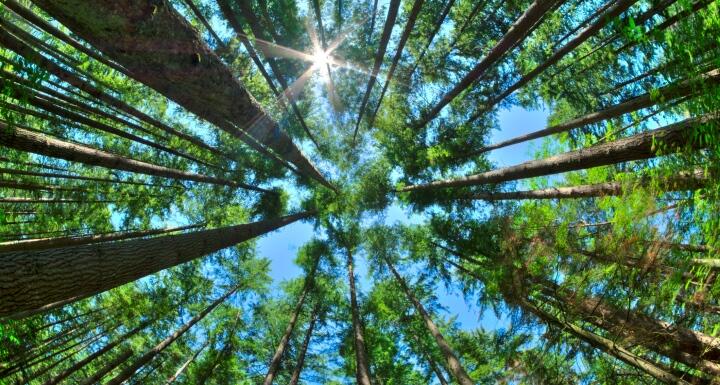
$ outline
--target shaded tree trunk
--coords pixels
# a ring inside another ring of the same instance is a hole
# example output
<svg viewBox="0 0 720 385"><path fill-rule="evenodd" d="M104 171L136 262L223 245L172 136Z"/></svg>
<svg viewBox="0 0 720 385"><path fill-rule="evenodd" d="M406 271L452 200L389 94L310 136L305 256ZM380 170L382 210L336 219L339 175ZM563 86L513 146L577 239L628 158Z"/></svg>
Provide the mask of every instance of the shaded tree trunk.
<svg viewBox="0 0 720 385"><path fill-rule="evenodd" d="M86 378L79 382L79 385L96 385L105 375L109 373L117 367L129 360L132 357L133 353L132 349L128 349L124 350L116 357L107 363L96 371L90 376Z"/></svg>
<svg viewBox="0 0 720 385"><path fill-rule="evenodd" d="M6 316L25 311L30 311L54 302L87 297L113 288L167 268L181 264L272 231L291 223L312 216L314 212L303 212L293 215L254 223L201 231L178 235L170 235L146 239L69 247L31 252L11 252L2 254L3 262L0 277L0 316Z"/></svg>
<svg viewBox="0 0 720 385"><path fill-rule="evenodd" d="M177 369L175 373L168 378L165 385L169 385L175 381L188 367L207 346L207 343L203 345Z"/></svg>
<svg viewBox="0 0 720 385"><path fill-rule="evenodd" d="M353 256L349 247L347 247L347 268L350 292L350 301L352 317L353 337L354 347L356 359L356 377L357 385L372 385L363 330L363 326L361 322L358 306L353 265Z"/></svg>
<svg viewBox="0 0 720 385"><path fill-rule="evenodd" d="M297 361L296 365L293 371L288 385L297 385L299 381L301 373L303 369L306 355L315 325L318 319L318 311L319 303L317 303L314 308L310 316L310 321L304 337L303 342L298 354Z"/></svg>
<svg viewBox="0 0 720 385"><path fill-rule="evenodd" d="M91 177L66 174L40 172L28 171L16 169L0 168L0 174L21 175L50 178L78 180L90 181L108 183L135 185L152 187L163 188L184 188L184 186L160 185L151 183L139 182L128 180L116 180L107 178Z"/></svg>

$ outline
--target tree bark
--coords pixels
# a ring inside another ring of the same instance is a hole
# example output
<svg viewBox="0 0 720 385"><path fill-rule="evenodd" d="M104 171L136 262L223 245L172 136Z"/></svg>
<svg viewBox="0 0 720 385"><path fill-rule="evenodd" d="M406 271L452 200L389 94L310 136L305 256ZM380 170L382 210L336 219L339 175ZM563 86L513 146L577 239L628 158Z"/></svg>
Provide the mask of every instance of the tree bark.
<svg viewBox="0 0 720 385"><path fill-rule="evenodd" d="M297 362L295 367L292 373L291 378L288 385L297 385L299 381L301 373L303 369L306 355L312 336L313 331L318 318L318 311L319 303L317 303L314 308L310 316L310 321L307 329L305 335L302 345L298 354Z"/></svg>
<svg viewBox="0 0 720 385"><path fill-rule="evenodd" d="M113 288L167 268L175 266L242 242L311 216L314 212L303 212L294 215L247 224L182 234L127 241L69 247L31 252L11 252L2 254L3 264L0 270L0 317L38 308L47 304L72 298L81 299Z"/></svg>
<svg viewBox="0 0 720 385"><path fill-rule="evenodd" d="M0 121L0 145L14 149L91 165L161 177L242 188L263 192L270 192L258 187L209 176L184 171L151 164L93 148L85 145L64 141L19 127L12 127Z"/></svg>
<svg viewBox="0 0 720 385"><path fill-rule="evenodd" d="M112 379L105 383L105 385L119 385L133 376L136 371L151 361L185 333L193 326L200 321L218 306L239 289L240 286L236 286L213 302L205 309L179 328L172 334L159 343L146 353L139 357L126 367Z"/></svg>
<svg viewBox="0 0 720 385"><path fill-rule="evenodd" d="M46 250L47 249L67 247L131 239L136 238L200 228L204 227L206 224L200 224L173 228L142 230L136 231L117 232L105 234L99 234L75 237L74 236L50 238L28 239L4 242L0 242L0 253L14 251Z"/></svg>
<svg viewBox="0 0 720 385"><path fill-rule="evenodd" d="M660 128L607 143L569 152L543 159L525 162L518 165L493 170L483 173L455 179L441 180L419 185L411 185L400 189L401 192L453 187L461 187L497 183L595 167L609 165L624 162L654 158L658 153L658 147L667 152L677 151L681 147L690 145L694 148L699 148L703 145L693 138L692 132L694 127L701 124L718 121L716 117L702 117L689 119Z"/></svg>
<svg viewBox="0 0 720 385"><path fill-rule="evenodd" d="M169 385L173 383L188 367L207 346L207 342L206 344L202 345L200 349L199 349L180 366L173 375L168 378L165 385Z"/></svg>
<svg viewBox="0 0 720 385"><path fill-rule="evenodd" d="M39 177L65 179L111 183L144 186L162 188L184 188L183 186L161 185L150 183L131 181L117 180L106 178L92 177L64 174L40 172L28 171L16 169L0 168L0 174L21 175L34 176Z"/></svg>
<svg viewBox="0 0 720 385"><path fill-rule="evenodd" d="M267 146L283 159L292 163L309 176L325 185L329 184L295 145L290 138L263 110L254 99L208 46L200 40L193 28L167 3L148 0L65 0L60 3L53 0L36 0L36 4L70 29L128 70L135 79L149 86L195 114L244 141L253 148Z"/></svg>
<svg viewBox="0 0 720 385"><path fill-rule="evenodd" d="M55 185L49 185L26 182L7 180L0 180L0 188L4 188L17 190L40 191L61 191L82 192L86 192L87 190L80 187L67 187Z"/></svg>
<svg viewBox="0 0 720 385"><path fill-rule="evenodd" d="M362 325L358 307L353 266L353 256L349 247L347 247L347 266L350 294L350 301L352 317L353 337L354 347L356 358L356 377L357 385L372 385L370 371L367 357L367 353Z"/></svg>
<svg viewBox="0 0 720 385"><path fill-rule="evenodd" d="M429 314L419 301L413 294L405 281L397 271L389 260L386 259L385 261L393 275L402 288L406 295L422 318L426 327L435 340L447 363L449 369L456 381L461 385L474 385L475 383L469 376L450 346L445 339L438 328L432 320Z"/></svg>

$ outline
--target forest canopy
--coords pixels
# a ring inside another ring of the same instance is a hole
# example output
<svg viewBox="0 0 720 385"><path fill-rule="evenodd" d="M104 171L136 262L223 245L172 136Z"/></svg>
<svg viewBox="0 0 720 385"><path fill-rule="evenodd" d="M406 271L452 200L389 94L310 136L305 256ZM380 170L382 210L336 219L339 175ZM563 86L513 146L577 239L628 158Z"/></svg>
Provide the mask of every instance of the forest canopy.
<svg viewBox="0 0 720 385"><path fill-rule="evenodd" d="M327 384L390 385L419 384L720 384L720 16L720 0L0 0L0 384ZM291 251L266 256L259 245L264 239ZM298 273L280 280L272 267L279 264ZM295 234L300 225L312 234Z"/></svg>

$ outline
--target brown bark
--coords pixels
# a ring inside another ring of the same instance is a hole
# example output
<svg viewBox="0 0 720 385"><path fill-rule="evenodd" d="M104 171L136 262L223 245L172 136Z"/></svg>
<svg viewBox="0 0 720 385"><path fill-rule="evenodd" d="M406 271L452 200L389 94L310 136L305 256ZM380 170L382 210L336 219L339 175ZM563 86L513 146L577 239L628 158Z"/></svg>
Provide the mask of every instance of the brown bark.
<svg viewBox="0 0 720 385"><path fill-rule="evenodd" d="M99 243L124 240L187 230L201 228L206 224L199 224L173 228L156 229L133 231L125 231L102 234L97 234L81 236L75 236L48 238L28 239L4 242L0 242L0 253L6 252L17 251L44 250L48 249Z"/></svg>
<svg viewBox="0 0 720 385"><path fill-rule="evenodd" d="M304 337L302 345L298 353L297 362L293 371L288 385L297 385L299 381L301 373L303 369L306 355L315 325L318 319L318 313L319 303L317 303L314 308L310 316L310 321Z"/></svg>
<svg viewBox="0 0 720 385"><path fill-rule="evenodd" d="M68 191L83 192L88 190L78 187L68 187L56 185L49 185L18 181L6 180L0 180L0 188L3 188L19 190L40 191Z"/></svg>
<svg viewBox="0 0 720 385"><path fill-rule="evenodd" d="M108 178L91 177L66 174L52 173L28 171L16 169L0 168L0 174L19 175L23 175L39 177L65 179L90 181L108 183L135 185L152 187L163 188L184 188L184 186L161 185L150 183L140 182L129 180L116 180Z"/></svg>
<svg viewBox="0 0 720 385"><path fill-rule="evenodd" d="M535 0L527 9L511 26L505 34L479 63L469 72L428 111L423 114L421 120L414 125L418 128L423 127L437 116L443 108L462 92L469 87L504 56L508 52L520 42L526 39L533 26L537 24L546 14L548 11L552 10L559 0Z"/></svg>
<svg viewBox="0 0 720 385"><path fill-rule="evenodd" d="M131 159L123 156L92 148L88 146L64 141L19 127L0 122L0 145L14 149L91 165L161 177L242 188L263 192L270 192L258 187L205 175L169 168Z"/></svg>
<svg viewBox="0 0 720 385"><path fill-rule="evenodd" d="M452 349L443 336L438 328L432 320L428 312L414 295L405 281L387 258L385 261L393 275L402 288L406 295L422 318L426 327L435 340L447 363L449 369L456 381L461 385L473 385L475 384L469 376Z"/></svg>
<svg viewBox="0 0 720 385"><path fill-rule="evenodd" d="M108 362L90 376L86 378L79 382L79 385L95 385L107 374L117 367L125 362L132 357L133 353L132 349L128 348L129 349L124 350L116 357Z"/></svg>
<svg viewBox="0 0 720 385"><path fill-rule="evenodd" d="M525 162L518 165L493 170L483 173L455 179L441 180L424 184L407 186L399 190L400 192L423 190L437 188L460 187L504 182L577 170L620 163L630 161L649 159L658 155L658 148L668 152L673 152L684 146L688 145L698 149L702 145L693 139L692 133L695 126L711 122L715 124L717 117L702 117L689 119L657 129L638 134L611 142L569 152L543 159Z"/></svg>
<svg viewBox="0 0 720 385"><path fill-rule="evenodd" d="M213 302L205 309L179 328L173 333L147 352L135 360L104 385L119 385L130 378L136 371L151 361L165 349L189 330L193 326L200 321L240 288L236 286L219 298Z"/></svg>
<svg viewBox="0 0 720 385"><path fill-rule="evenodd" d="M324 184L329 184L295 145L287 134L269 117L211 49L201 41L194 30L169 4L145 0L94 0L66 0L61 3L50 0L37 0L36 4L70 29L127 69L135 79L149 86L195 114L244 141L253 148L258 149L267 146L283 159L292 163L309 176Z"/></svg>
<svg viewBox="0 0 720 385"><path fill-rule="evenodd" d="M400 4L400 0L390 0L388 12L379 43L378 49L375 55L373 67L367 85L361 104L359 108L358 117L353 135L353 143L356 143L357 134L373 87L375 83L383 61L398 12ZM376 14L373 13L373 21ZM377 6L377 1L375 3Z"/></svg>
<svg viewBox="0 0 720 385"><path fill-rule="evenodd" d="M537 131L484 147L478 150L471 152L466 156L476 156L483 153L526 141L564 132L587 125L613 118L635 111L650 107L658 103L659 100L670 100L694 94L700 91L692 81L683 81L659 89L657 93L647 93L607 108L597 112L590 113L566 122ZM704 74L699 79L714 83L720 80L720 70L714 70Z"/></svg>
<svg viewBox="0 0 720 385"><path fill-rule="evenodd" d="M352 317L353 336L353 340L356 359L356 377L357 385L372 385L363 330L363 326L361 322L358 306L353 265L353 256L349 247L347 247L347 266L350 294L350 301Z"/></svg>
<svg viewBox="0 0 720 385"><path fill-rule="evenodd" d="M412 8L410 12L404 29L399 40L394 57L388 70L382 90L373 112L369 120L371 127L373 123L381 105L383 99L389 87L390 82L393 80L394 73L401 58L405 46L409 38L424 3L424 0L415 0Z"/></svg>
<svg viewBox="0 0 720 385"><path fill-rule="evenodd" d="M102 292L167 268L181 264L272 231L291 223L312 216L314 212L303 212L295 215L248 224L182 234L135 240L69 247L31 252L9 252L2 255L4 261L0 278L0 316L7 316L70 298L82 298Z"/></svg>

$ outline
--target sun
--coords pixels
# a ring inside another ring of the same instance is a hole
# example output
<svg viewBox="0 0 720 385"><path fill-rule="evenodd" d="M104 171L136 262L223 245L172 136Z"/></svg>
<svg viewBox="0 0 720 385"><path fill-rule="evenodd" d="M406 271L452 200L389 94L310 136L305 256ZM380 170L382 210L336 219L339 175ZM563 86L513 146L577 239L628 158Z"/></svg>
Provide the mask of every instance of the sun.
<svg viewBox="0 0 720 385"><path fill-rule="evenodd" d="M317 49L313 51L312 59L313 63L316 67L320 68L328 64L330 64L331 61L327 52L326 52L321 49Z"/></svg>

